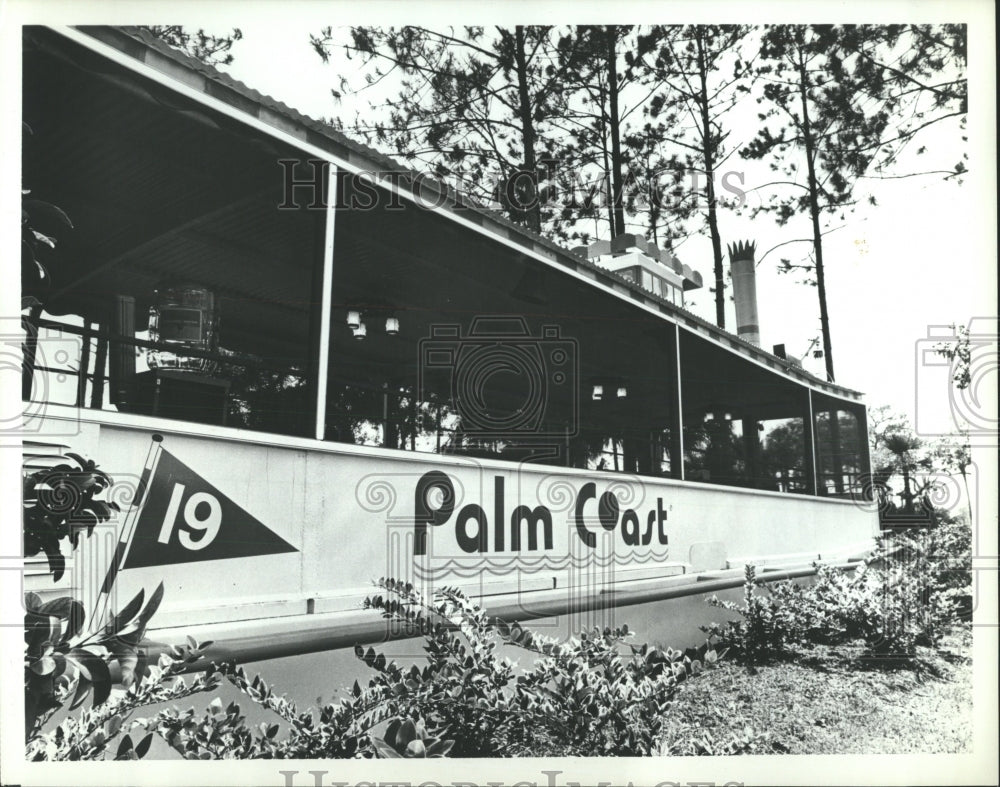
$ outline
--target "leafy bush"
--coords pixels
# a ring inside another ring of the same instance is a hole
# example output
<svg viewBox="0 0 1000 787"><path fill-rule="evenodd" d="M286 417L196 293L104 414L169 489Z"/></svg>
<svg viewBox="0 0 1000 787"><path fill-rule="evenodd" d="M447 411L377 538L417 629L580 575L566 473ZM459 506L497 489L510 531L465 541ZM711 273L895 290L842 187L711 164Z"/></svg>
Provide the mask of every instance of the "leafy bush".
<svg viewBox="0 0 1000 787"><path fill-rule="evenodd" d="M861 639L869 656L913 659L917 646L934 646L954 622L971 607L971 530L960 522L949 522L932 529L903 533L883 538L876 552L857 567L853 574L828 566L818 566L814 583L802 586L788 581L767 585L764 596L758 593L754 568L747 565L742 606L712 597L711 604L740 614L741 619L729 622L725 627L714 624L702 629L729 645L744 661L757 662L788 653L791 643L832 644Z"/></svg>
<svg viewBox="0 0 1000 787"><path fill-rule="evenodd" d="M371 737L379 756L386 758L433 758L446 756L454 745L454 740L443 740L437 737L429 736L423 724L419 721L415 723L409 719L402 720L397 718L390 722L383 737Z"/></svg>
<svg viewBox="0 0 1000 787"><path fill-rule="evenodd" d="M665 745L660 753L664 756L733 756L738 755L768 753L770 735L766 733L756 733L748 726L741 730L729 733L724 737L718 737L709 730L698 730L689 737L679 741L673 741Z"/></svg>
<svg viewBox="0 0 1000 787"><path fill-rule="evenodd" d="M888 539L908 553L917 563L920 570L926 572L929 592L938 594L952 603L957 614L964 617L972 616L972 529L966 520L942 515L940 524L930 529L902 533Z"/></svg>
<svg viewBox="0 0 1000 787"><path fill-rule="evenodd" d="M62 597L43 603L35 593L26 594L24 675L25 679L25 732L29 755L41 759L59 758L60 753L74 759L90 759L104 751L107 742L119 732L120 726L103 727L103 740L97 729L105 722L124 712L174 695L174 690L160 684L179 674L182 668L198 659L209 643L199 644L193 641L184 649L171 647L158 664L150 664L145 629L163 598L162 582L145 604L142 590L117 614L111 612L105 625L93 631L85 631L86 611L81 603L69 597ZM93 709L58 726L53 733L43 736L41 731L57 710L69 703L69 711L79 707L89 698ZM115 687L125 695L109 702ZM195 690L204 690L212 687L203 679ZM131 753L141 755L143 749L136 747Z"/></svg>
<svg viewBox="0 0 1000 787"><path fill-rule="evenodd" d="M72 453L66 453L66 462L23 476L23 533L25 557L31 557L43 551L46 555L54 580L58 581L65 571L65 559L60 545L67 540L72 548L77 546L80 534L85 532L89 536L97 524L108 520L119 507L112 501L106 502L98 499L111 485L111 480L93 461Z"/></svg>
<svg viewBox="0 0 1000 787"><path fill-rule="evenodd" d="M145 657L137 647L148 621L160 603L163 588L161 583L144 608L142 591L117 615L112 615L106 626L91 634L84 631L86 615L83 604L69 597L61 597L45 603L34 593L25 594L25 697L26 735L29 739L69 697L73 697L70 709L75 709L92 693L95 707L106 700L113 685L131 686L137 676L145 673Z"/></svg>
<svg viewBox="0 0 1000 787"><path fill-rule="evenodd" d="M182 699L195 693L213 690L222 682L221 674L212 667L194 677L189 685L180 675L201 658L207 644L192 643L182 648L175 647L160 655L158 662L134 671L134 678L126 690L112 692L99 702L95 693L93 708L82 710L78 717L69 716L51 731L43 734L39 723L31 731L26 750L26 758L33 761L48 760L92 760L105 759L112 741L125 731L113 760L139 759L149 750L152 734L148 734L134 744L130 733L134 728L147 726L146 720L136 719L126 731L126 723L137 709L154 704ZM72 681L60 681L55 690L55 699L59 705L79 690ZM92 677L97 664L106 665L105 657L95 656L85 662ZM76 682L85 681L85 668L78 671ZM107 681L102 681L98 686L107 686Z"/></svg>
<svg viewBox="0 0 1000 787"><path fill-rule="evenodd" d="M187 758L286 758L479 756L500 757L548 755L648 755L656 752L668 703L681 682L715 665L720 655L707 645L686 651L630 646L628 627L588 631L564 643L492 618L455 588L439 589L428 603L410 585L384 578L377 584L385 592L365 600L367 606L424 638L427 664L404 669L372 648L356 647L356 656L376 672L364 687L356 681L347 697L313 712L299 713L293 703L275 693L259 676L250 680L242 668L224 664L220 671L251 700L277 714L289 727L282 737L279 723L250 730L237 704L214 701L203 715L167 709L145 723ZM532 665L522 668L497 653L502 644L529 652Z"/></svg>
<svg viewBox="0 0 1000 787"><path fill-rule="evenodd" d="M679 683L717 662L718 654L707 645L689 652L629 646L629 628L584 631L566 643L490 617L455 588L439 589L429 604L409 585L383 579L379 584L391 597L374 596L366 603L389 619L424 633L429 663L421 670L412 669L404 679L406 708L426 720L430 730L455 740L455 756L528 756L546 754L569 756L616 755L635 756L652 754L658 742L662 719ZM531 653L532 663L522 669L496 652L502 643ZM396 694L395 670L375 657L376 683L384 682Z"/></svg>
<svg viewBox="0 0 1000 787"><path fill-rule="evenodd" d="M775 595L771 586L765 586L765 596L757 591L764 584L756 578L756 568L752 565L746 565L744 571L743 600L742 606L732 601L722 600L714 595L707 600L713 606L738 613L741 619L727 621L724 627L714 623L700 628L712 637L720 639L742 660L751 663L760 663L784 654L789 643L797 639L801 629L800 615L793 600L797 587L789 583L782 587L779 595Z"/></svg>

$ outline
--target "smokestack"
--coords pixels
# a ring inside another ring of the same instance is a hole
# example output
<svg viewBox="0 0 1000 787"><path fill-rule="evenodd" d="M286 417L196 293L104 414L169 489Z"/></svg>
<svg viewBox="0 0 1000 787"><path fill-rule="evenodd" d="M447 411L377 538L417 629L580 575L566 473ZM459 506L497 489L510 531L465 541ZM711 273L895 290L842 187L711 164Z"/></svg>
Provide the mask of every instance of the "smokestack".
<svg viewBox="0 0 1000 787"><path fill-rule="evenodd" d="M741 338L756 345L760 346L760 333L756 292L755 269L755 242L740 242L728 246L731 263L731 269L736 313L737 335Z"/></svg>

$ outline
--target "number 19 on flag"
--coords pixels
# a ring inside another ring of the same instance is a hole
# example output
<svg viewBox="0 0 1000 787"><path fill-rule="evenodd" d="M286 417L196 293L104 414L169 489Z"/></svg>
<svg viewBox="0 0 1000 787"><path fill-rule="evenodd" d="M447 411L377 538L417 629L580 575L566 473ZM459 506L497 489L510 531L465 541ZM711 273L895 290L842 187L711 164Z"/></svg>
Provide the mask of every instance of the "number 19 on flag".
<svg viewBox="0 0 1000 787"><path fill-rule="evenodd" d="M122 569L136 568L201 561L227 559L292 552L296 549L166 450L162 450L156 463L139 513Z"/></svg>

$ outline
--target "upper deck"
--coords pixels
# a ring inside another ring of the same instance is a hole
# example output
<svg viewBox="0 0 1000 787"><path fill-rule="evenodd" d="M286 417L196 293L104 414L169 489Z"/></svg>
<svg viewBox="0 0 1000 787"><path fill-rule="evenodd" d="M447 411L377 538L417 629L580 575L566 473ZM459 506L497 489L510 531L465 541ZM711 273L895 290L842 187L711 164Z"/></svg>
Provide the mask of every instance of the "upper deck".
<svg viewBox="0 0 1000 787"><path fill-rule="evenodd" d="M38 361L31 398L58 414L58 404L132 416L179 419L226 431L239 430L406 450L531 462L804 494L848 496L854 477L867 470L864 412L859 393L823 380L693 315L679 306L497 214L135 30L113 28L25 29L24 120L32 130L25 143L23 183L36 195L63 208L76 226L62 235L50 265L54 285L38 318L45 338L82 336L73 384L53 385L44 357ZM181 331L182 305L167 298L178 283L211 302L187 313L201 322L180 361L168 351L167 330ZM157 333L146 320L152 308L162 322Z"/></svg>

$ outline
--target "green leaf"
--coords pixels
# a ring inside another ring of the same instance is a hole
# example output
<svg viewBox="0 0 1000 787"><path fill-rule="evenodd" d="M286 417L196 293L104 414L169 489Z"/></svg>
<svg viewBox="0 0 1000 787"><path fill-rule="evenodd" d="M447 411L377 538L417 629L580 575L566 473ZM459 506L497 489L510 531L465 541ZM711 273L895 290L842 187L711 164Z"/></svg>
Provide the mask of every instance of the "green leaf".
<svg viewBox="0 0 1000 787"><path fill-rule="evenodd" d="M416 738L416 729L412 720L406 719L401 725L396 735L396 746L399 747L407 745Z"/></svg>
<svg viewBox="0 0 1000 787"><path fill-rule="evenodd" d="M89 667L86 662L87 658L92 658L92 655L80 649L72 649L66 656L68 663L76 668L83 679L89 682L92 678Z"/></svg>
<svg viewBox="0 0 1000 787"><path fill-rule="evenodd" d="M112 737L118 733L122 725L122 718L117 714L113 716L105 723L104 728L105 733L108 738Z"/></svg>
<svg viewBox="0 0 1000 787"><path fill-rule="evenodd" d="M141 631L146 626L159 607L164 594L164 586L162 580L150 597L145 607L137 619L137 625Z"/></svg>
<svg viewBox="0 0 1000 787"><path fill-rule="evenodd" d="M148 733L135 747L135 752L138 758L144 757L150 747L153 736L153 733Z"/></svg>
<svg viewBox="0 0 1000 787"><path fill-rule="evenodd" d="M86 700L92 689L92 684L87 680L81 676L79 679L77 689L69 709L73 710L79 707Z"/></svg>
<svg viewBox="0 0 1000 787"><path fill-rule="evenodd" d="M116 754L116 759L122 759L126 758L127 754L133 750L133 743L130 736L127 733L122 739Z"/></svg>
<svg viewBox="0 0 1000 787"><path fill-rule="evenodd" d="M38 611L42 605L41 597L36 593L32 592L24 593L24 603L26 611Z"/></svg>
<svg viewBox="0 0 1000 787"><path fill-rule="evenodd" d="M64 574L66 561L59 548L58 543L53 544L43 544L43 550L46 555L54 581L59 581Z"/></svg>
<svg viewBox="0 0 1000 787"><path fill-rule="evenodd" d="M372 736L371 740L375 748L377 755L382 758L402 758L402 756L398 753L382 739Z"/></svg>
<svg viewBox="0 0 1000 787"><path fill-rule="evenodd" d="M144 589L140 589L137 594L114 619L114 632L121 628L125 624L131 622L139 612L143 605L145 594Z"/></svg>
<svg viewBox="0 0 1000 787"><path fill-rule="evenodd" d="M30 213L34 225L40 218L44 226L50 226L49 222L61 224L66 227L72 229L73 225L67 214L60 208L50 203L44 201L33 199L22 199L22 207Z"/></svg>
<svg viewBox="0 0 1000 787"><path fill-rule="evenodd" d="M46 656L34 662L30 667L31 671L40 676L45 676L51 674L56 669L56 661L50 656Z"/></svg>
<svg viewBox="0 0 1000 787"><path fill-rule="evenodd" d="M435 743L427 749L427 757L445 757L455 744L455 740L449 739L450 740L439 741Z"/></svg>
<svg viewBox="0 0 1000 787"><path fill-rule="evenodd" d="M112 686L110 672L107 665L103 660L97 658L93 658L88 662L88 666L94 679L93 707L99 705L106 701L110 694Z"/></svg>

